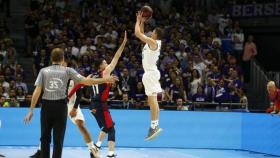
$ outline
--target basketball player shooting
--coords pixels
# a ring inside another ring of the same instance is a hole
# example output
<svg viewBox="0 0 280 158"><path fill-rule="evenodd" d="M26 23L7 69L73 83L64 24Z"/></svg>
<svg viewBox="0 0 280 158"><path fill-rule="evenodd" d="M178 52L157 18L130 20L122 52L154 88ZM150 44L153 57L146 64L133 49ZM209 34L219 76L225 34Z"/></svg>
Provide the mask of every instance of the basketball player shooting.
<svg viewBox="0 0 280 158"><path fill-rule="evenodd" d="M159 107L157 99L157 94L163 91L162 90L159 80L160 78L160 73L157 67L157 62L159 58L161 46L161 39L163 32L161 28L155 28L152 33L151 37L147 37L144 33L144 24L150 17L152 13L152 9L148 6L144 6L140 11L138 11L136 15L137 19L135 26L135 36L145 43L142 53L142 63L144 70L144 74L142 80L145 88L145 92L148 97L148 103L150 107L151 115L151 126L149 129L148 134L145 140L151 140L158 136L162 130L159 126Z"/></svg>

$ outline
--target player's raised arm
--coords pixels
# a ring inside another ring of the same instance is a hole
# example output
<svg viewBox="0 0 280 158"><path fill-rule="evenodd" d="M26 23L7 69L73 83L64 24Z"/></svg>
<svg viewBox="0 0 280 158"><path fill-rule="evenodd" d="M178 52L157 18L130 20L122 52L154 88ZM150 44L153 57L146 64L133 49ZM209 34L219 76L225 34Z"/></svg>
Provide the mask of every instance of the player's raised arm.
<svg viewBox="0 0 280 158"><path fill-rule="evenodd" d="M144 33L144 21L145 21L142 16L143 13L139 11L136 15L137 19L135 26L135 36L141 40L142 42L147 43L152 50L156 50L158 46L157 47L157 43L156 40L152 39L153 38L147 37ZM141 25L142 27L142 33L141 30ZM141 23L142 21L142 25Z"/></svg>
<svg viewBox="0 0 280 158"><path fill-rule="evenodd" d="M127 33L125 30L125 32L122 44L120 46L116 52L110 64L105 68L104 73L105 74L109 74L107 75L111 74L111 73L114 69L117 64L119 59L121 56L126 44L127 40Z"/></svg>

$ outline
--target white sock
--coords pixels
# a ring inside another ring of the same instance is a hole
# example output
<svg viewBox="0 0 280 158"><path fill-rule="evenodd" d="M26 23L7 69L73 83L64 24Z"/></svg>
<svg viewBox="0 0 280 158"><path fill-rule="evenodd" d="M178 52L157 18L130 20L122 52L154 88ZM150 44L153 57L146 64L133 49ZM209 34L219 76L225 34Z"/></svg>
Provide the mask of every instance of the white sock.
<svg viewBox="0 0 280 158"><path fill-rule="evenodd" d="M96 145L97 147L101 147L102 142L101 141L97 141Z"/></svg>
<svg viewBox="0 0 280 158"><path fill-rule="evenodd" d="M114 155L114 151L108 151L108 155L110 156Z"/></svg>
<svg viewBox="0 0 280 158"><path fill-rule="evenodd" d="M153 129L157 128L155 127L159 125L159 121L157 120L152 120L151 123L151 128Z"/></svg>
<svg viewBox="0 0 280 158"><path fill-rule="evenodd" d="M88 149L90 149L95 148L95 147L92 141L89 143L87 143Z"/></svg>

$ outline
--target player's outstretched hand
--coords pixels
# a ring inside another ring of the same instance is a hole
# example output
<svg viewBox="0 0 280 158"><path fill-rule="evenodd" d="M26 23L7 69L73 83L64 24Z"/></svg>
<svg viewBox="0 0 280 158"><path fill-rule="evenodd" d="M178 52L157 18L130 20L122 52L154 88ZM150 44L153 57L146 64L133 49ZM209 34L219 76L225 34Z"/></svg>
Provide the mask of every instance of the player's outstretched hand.
<svg viewBox="0 0 280 158"><path fill-rule="evenodd" d="M71 110L69 115L70 115L71 118L76 117L77 113L77 109L76 108L72 108L72 110Z"/></svg>
<svg viewBox="0 0 280 158"><path fill-rule="evenodd" d="M139 22L141 22L143 13L142 11L138 11L136 14L137 20Z"/></svg>
<svg viewBox="0 0 280 158"><path fill-rule="evenodd" d="M30 110L24 119L24 123L27 124L30 122L33 116L33 112L31 111Z"/></svg>
<svg viewBox="0 0 280 158"><path fill-rule="evenodd" d="M118 77L114 75L112 75L104 79L108 82L106 83L116 83L114 82L118 81Z"/></svg>
<svg viewBox="0 0 280 158"><path fill-rule="evenodd" d="M126 30L124 36L123 40L123 44L126 44L127 40L127 32Z"/></svg>
<svg viewBox="0 0 280 158"><path fill-rule="evenodd" d="M91 74L86 77L88 79L93 77L93 75Z"/></svg>

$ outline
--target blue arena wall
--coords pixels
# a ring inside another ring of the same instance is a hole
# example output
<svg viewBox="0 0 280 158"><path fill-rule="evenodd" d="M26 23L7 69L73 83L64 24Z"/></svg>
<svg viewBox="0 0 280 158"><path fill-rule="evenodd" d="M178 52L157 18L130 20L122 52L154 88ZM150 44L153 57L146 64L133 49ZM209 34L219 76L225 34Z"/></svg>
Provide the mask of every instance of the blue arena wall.
<svg viewBox="0 0 280 158"><path fill-rule="evenodd" d="M154 140L147 142L143 140L146 135L150 124L150 115L149 111L128 110L112 110L111 113L116 123L116 138L118 147L146 147L191 148L205 148L234 149L247 150L276 155L280 155L280 142L278 138L280 131L280 117L264 114L239 113L223 112L200 112L178 111L161 111L160 116L160 124L163 129L161 136ZM39 114L40 110L36 109L34 113L33 119L29 125L24 125L23 119L29 109L7 108L0 108L0 118L2 125L0 129L0 145L5 146L37 146L39 142L40 132ZM65 146L85 146L83 139L75 125L68 119L65 140ZM99 130L94 118L86 108L83 111L86 121L86 125L95 141L97 137ZM107 145L105 140L103 145Z"/></svg>

